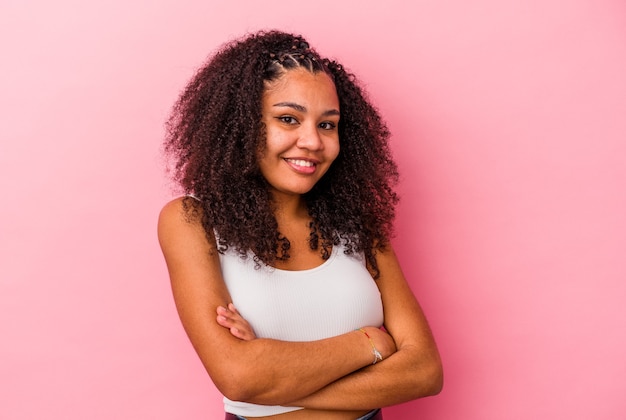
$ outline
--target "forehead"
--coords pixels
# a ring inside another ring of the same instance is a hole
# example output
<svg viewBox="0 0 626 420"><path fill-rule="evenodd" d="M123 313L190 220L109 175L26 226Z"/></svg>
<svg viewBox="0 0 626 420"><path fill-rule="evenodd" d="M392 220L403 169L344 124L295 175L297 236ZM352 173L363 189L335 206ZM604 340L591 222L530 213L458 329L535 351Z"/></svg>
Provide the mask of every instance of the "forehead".
<svg viewBox="0 0 626 420"><path fill-rule="evenodd" d="M328 106L332 106L338 109L339 103L335 86L330 76L323 72L318 72L312 73L303 68L296 68L285 71L281 76L274 80L265 83L265 89L263 95L264 105L272 105L265 102L271 102L280 98L295 101L299 99L306 102L325 102Z"/></svg>

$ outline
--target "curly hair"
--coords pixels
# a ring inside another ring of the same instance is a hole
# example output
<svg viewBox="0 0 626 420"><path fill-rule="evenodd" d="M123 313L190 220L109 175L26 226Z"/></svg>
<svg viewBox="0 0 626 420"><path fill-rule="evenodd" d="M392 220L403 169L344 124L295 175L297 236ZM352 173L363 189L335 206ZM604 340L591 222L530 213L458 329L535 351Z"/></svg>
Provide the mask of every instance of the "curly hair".
<svg viewBox="0 0 626 420"><path fill-rule="evenodd" d="M265 128L262 122L261 103L266 83L276 79L290 69L300 67L312 72L326 72L334 82L340 105L340 119L338 128L340 152L328 171L309 192L303 195L311 219L310 249L320 249L323 258L327 259L333 246L343 243L347 254L364 253L367 262L377 278L379 273L375 257L376 252L385 248L392 234L397 196L393 188L398 179L397 167L391 156L388 144L389 132L378 112L370 103L353 75L337 62L320 56L302 36L275 31L261 31L223 45L197 72L179 97L166 124L165 152L175 163L171 168L173 177L182 187L185 193L199 200L184 200L186 211L201 211L203 225L208 235L217 235L219 253L233 247L243 256L253 251L255 262L268 264L289 258L290 240L279 232L268 185L260 171L257 159L265 144Z"/></svg>

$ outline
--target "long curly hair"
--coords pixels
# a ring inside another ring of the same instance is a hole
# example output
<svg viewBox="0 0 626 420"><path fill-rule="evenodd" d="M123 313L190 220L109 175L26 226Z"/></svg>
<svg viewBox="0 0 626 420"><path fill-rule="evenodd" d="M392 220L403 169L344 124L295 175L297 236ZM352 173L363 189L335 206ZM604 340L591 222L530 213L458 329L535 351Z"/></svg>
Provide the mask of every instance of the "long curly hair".
<svg viewBox="0 0 626 420"><path fill-rule="evenodd" d="M353 75L337 62L320 56L302 36L275 31L261 31L222 45L197 72L179 97L166 124L165 154L175 163L170 168L173 179L181 185L185 193L196 198L183 201L186 210L202 213L202 223L208 236L217 235L219 253L233 247L243 256L253 251L255 262L268 264L289 258L290 240L280 233L273 211L272 198L266 181L260 172L257 159L265 144L265 128L262 122L261 105L266 82L277 79L289 69L301 67L311 72L326 72L334 82L340 105L340 119L338 128L340 152L328 171L304 197L311 220L310 249L320 250L323 258L328 258L332 247L342 243L347 254L363 253L376 278L379 272L375 257L376 252L385 248L393 232L393 221L398 197L393 189L398 179L397 167L391 156L388 144L389 131L375 108L369 101Z"/></svg>

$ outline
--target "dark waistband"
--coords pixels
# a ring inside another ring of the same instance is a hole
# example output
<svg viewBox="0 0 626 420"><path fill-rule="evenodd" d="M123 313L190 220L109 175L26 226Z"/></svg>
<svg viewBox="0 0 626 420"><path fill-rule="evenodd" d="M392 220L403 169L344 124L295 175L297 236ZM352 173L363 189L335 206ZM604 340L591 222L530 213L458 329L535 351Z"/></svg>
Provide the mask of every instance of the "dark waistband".
<svg viewBox="0 0 626 420"><path fill-rule="evenodd" d="M375 411L371 417L368 417L369 413L365 417L365 419L370 420L383 420L382 412L383 411L379 409L375 410ZM239 420L244 419L246 418L242 417L229 413L225 413L225 420Z"/></svg>

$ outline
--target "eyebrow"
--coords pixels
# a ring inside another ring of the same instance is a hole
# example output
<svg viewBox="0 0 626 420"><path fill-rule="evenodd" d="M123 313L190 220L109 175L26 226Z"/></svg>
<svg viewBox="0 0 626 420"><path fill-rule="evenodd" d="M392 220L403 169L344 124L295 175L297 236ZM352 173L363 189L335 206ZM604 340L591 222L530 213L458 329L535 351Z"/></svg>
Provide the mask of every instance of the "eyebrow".
<svg viewBox="0 0 626 420"><path fill-rule="evenodd" d="M273 105L275 107L288 107L300 112L307 112L307 108L299 104L291 102L280 102ZM326 111L321 115L325 116L336 115L340 115L340 114L339 110L335 109L331 109Z"/></svg>

